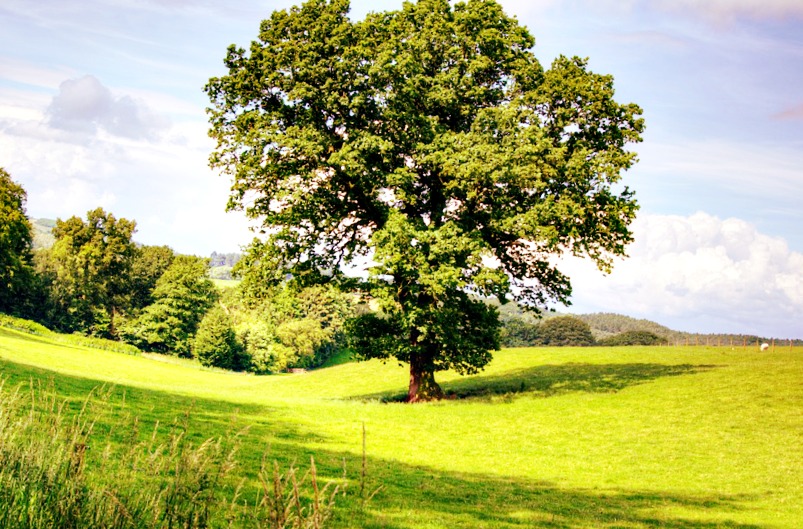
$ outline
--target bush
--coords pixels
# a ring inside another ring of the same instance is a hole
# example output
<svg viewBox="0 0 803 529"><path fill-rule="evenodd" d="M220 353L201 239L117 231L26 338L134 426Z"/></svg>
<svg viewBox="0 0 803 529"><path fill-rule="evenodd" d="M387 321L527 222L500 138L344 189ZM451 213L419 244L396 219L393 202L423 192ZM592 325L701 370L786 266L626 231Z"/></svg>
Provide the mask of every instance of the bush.
<svg viewBox="0 0 803 529"><path fill-rule="evenodd" d="M276 334L282 344L293 351L294 357L289 363L289 367L314 367L317 363L315 359L315 353L318 348L329 340L331 333L321 327L318 321L308 318L287 321L276 328Z"/></svg>
<svg viewBox="0 0 803 529"><path fill-rule="evenodd" d="M233 331L231 317L220 307L215 307L206 314L200 324L193 343L193 352L203 365L238 371L245 370L248 366L247 358L242 345Z"/></svg>
<svg viewBox="0 0 803 529"><path fill-rule="evenodd" d="M568 316L559 316L548 319L541 323L538 331L540 340L543 345L558 346L589 346L594 345L595 341L592 334L590 326L579 318L566 315Z"/></svg>
<svg viewBox="0 0 803 529"><path fill-rule="evenodd" d="M531 323L519 318L513 318L502 322L502 327L500 335L500 342L503 347L523 347L540 345L540 339L538 333L538 324Z"/></svg>
<svg viewBox="0 0 803 529"><path fill-rule="evenodd" d="M603 346L618 346L641 345L665 345L668 340L648 331L640 331L634 330L632 331L627 331L611 336L604 338L597 343Z"/></svg>

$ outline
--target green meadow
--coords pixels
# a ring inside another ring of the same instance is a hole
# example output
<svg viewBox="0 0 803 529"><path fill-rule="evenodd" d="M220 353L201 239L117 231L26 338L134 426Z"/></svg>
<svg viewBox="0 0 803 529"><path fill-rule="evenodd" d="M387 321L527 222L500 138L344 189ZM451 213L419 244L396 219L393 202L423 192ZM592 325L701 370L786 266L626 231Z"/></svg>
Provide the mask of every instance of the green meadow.
<svg viewBox="0 0 803 529"><path fill-rule="evenodd" d="M444 372L437 377L450 398L434 403L407 405L396 401L406 393L407 371L394 363L342 363L311 372L271 376L244 375L205 369L194 363L153 355L137 356L85 347L0 327L0 371L5 393L15 388L44 387L75 410L100 386L111 394L97 431L120 413L136 417L142 433L189 415L188 437L196 442L241 431L234 477L245 482L243 495L250 492L263 459L305 468L313 455L321 478L343 481L344 465L349 494L337 500L330 526L398 529L512 528L798 528L803 526L803 349L784 347L762 353L753 348L702 347L538 348L502 350L482 374L466 377Z"/></svg>

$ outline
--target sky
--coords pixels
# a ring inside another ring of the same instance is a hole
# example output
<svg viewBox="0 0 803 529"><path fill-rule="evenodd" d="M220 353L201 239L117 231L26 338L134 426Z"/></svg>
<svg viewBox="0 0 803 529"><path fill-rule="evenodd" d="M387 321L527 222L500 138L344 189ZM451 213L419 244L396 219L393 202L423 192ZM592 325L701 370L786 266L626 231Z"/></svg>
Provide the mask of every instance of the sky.
<svg viewBox="0 0 803 529"><path fill-rule="evenodd" d="M565 258L558 265L573 281L572 307L555 307L564 313L613 312L655 321L681 331L747 333L780 338L803 337L803 2L796 0L500 0L506 11L529 29L537 41L533 51L546 67L559 55L587 57L591 71L614 75L617 101L640 104L647 125L643 143L633 146L640 160L622 179L635 192L640 206L627 259L617 259L612 273L604 275L587 261ZM136 240L144 244L165 244L182 253L236 252L254 237L243 215L225 212L230 182L206 164L214 145L209 138L204 87L210 77L226 74L222 59L230 43L246 47L256 38L260 21L275 10L291 7L291 0L36 0L0 0L0 163L28 192L27 212L33 218L68 218L98 207L137 222ZM400 8L400 0L352 0L352 18L360 20L367 12Z"/></svg>

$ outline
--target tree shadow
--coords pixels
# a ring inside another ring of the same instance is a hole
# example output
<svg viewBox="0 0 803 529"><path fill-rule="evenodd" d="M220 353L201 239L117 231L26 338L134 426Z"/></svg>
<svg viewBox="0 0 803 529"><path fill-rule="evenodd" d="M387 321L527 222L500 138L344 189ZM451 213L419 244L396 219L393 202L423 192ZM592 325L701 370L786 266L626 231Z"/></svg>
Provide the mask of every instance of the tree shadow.
<svg viewBox="0 0 803 529"><path fill-rule="evenodd" d="M556 529L625 529L658 527L666 529L762 529L757 525L732 520L750 508L750 503L760 498L756 495L691 494L650 490L610 489L602 491L587 489L560 487L553 483L485 475L447 472L412 466L392 461L368 458L367 465L366 491L373 491L379 483L383 485L378 494L363 507L354 495L341 505L337 515L335 527L374 529L414 529L421 527L457 529L516 529L533 528ZM354 455L319 452L315 460L322 468L342 460L355 464ZM352 481L350 488L358 488L360 483Z"/></svg>
<svg viewBox="0 0 803 529"><path fill-rule="evenodd" d="M745 523L739 520L762 496L757 494L688 493L673 491L631 489L613 486L604 490L561 486L557 483L512 476L518 469L506 468L508 463L502 459L485 473L464 473L413 465L390 459L365 456L355 453L312 448L302 439L303 433L293 429L283 434L275 430L288 427L287 423L274 423L270 435L276 440L269 454L283 469L295 464L303 470L313 456L320 476L343 483L339 478L345 474L346 494L338 498L332 529L544 529L632 529L651 528L674 529L768 529L759 525ZM259 454L260 435L255 431L242 447L241 454Z"/></svg>
<svg viewBox="0 0 803 529"><path fill-rule="evenodd" d="M245 479L244 497L251 497L257 485L257 474L265 454L285 469L294 463L304 470L313 456L322 480L339 478L346 469L348 495L337 499L332 529L419 529L520 529L531 528L558 529L624 529L660 527L666 529L763 529L759 526L734 521L758 499L758 495L690 494L678 492L613 488L603 490L563 487L556 483L502 476L515 473L503 459L485 473L461 473L410 465L395 460L365 457L357 453L320 449L329 440L312 425L298 425L282 411L270 407L183 396L142 388L115 386L112 402L140 418L145 436L149 426L165 419L165 414L190 415L187 435L200 441L211 436L224 435L232 430L232 416L242 415L251 428L242 438L238 456L241 477ZM675 376L707 369L712 366L666 366L647 364L603 365L573 364L558 366L543 366L448 384L449 391L460 391L467 398L485 398L488 387L501 394L542 393L546 396L564 391L614 391L663 376ZM70 399L77 410L83 398L100 385L96 380L58 374L54 382L54 394ZM9 386L35 379L54 378L52 371L16 364L10 374L4 372ZM368 503L363 500L381 485L379 492ZM361 479L362 469L366 469L366 477ZM520 390L522 380L528 389Z"/></svg>
<svg viewBox="0 0 803 529"><path fill-rule="evenodd" d="M252 404L184 395L158 390L103 382L95 379L54 372L40 367L19 363L13 363L14 369L5 369L11 363L0 358L0 379L8 390L21 385L25 391L32 390L36 393L35 401L41 404L48 396L60 403L64 401L65 408L73 413L78 413L88 401L101 404L98 408L100 415L95 425L97 430L102 432L115 429L122 416L135 417L142 435L150 435L155 427L164 433L174 424L182 423L188 437L202 441L210 437L231 434L242 428L247 423L250 429L256 430L261 438L275 439L279 443L308 443L325 442L326 438L311 428L306 428L285 419L286 411L260 404Z"/></svg>
<svg viewBox="0 0 803 529"><path fill-rule="evenodd" d="M475 375L440 384L449 399L495 402L512 400L518 396L525 395L544 398L574 392L599 393L613 393L632 386L648 382L659 378L693 374L718 367L713 365L693 365L689 364L671 365L650 363L606 364L568 363L557 365L544 365L509 371L494 375ZM403 402L406 398L406 391L378 393L355 397L361 400L378 400L384 402Z"/></svg>

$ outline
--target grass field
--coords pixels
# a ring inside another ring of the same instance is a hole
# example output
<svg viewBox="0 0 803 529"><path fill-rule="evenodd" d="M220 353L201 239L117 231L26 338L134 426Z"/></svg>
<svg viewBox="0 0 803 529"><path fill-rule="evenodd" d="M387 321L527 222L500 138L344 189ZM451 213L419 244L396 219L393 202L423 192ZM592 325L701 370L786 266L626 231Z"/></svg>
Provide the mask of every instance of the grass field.
<svg viewBox="0 0 803 529"><path fill-rule="evenodd" d="M714 347L543 348L502 350L482 374L466 378L444 373L437 378L453 399L414 406L392 402L406 391L407 372L395 364L347 363L303 374L262 377L204 370L195 365L54 343L47 338L0 328L0 372L7 388L34 380L48 381L60 397L79 403L97 385L113 384L114 401L139 418L144 432L155 423L167 423L191 410L191 436L199 441L245 426L237 473L252 480L265 454L285 465L315 457L320 474L337 479L345 464L354 491L361 467L364 424L367 460L366 489L382 488L363 510L354 496L340 503L333 527L407 528L627 528L656 527L678 529L747 528L803 528L803 349L779 348L772 352Z"/></svg>

